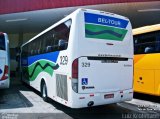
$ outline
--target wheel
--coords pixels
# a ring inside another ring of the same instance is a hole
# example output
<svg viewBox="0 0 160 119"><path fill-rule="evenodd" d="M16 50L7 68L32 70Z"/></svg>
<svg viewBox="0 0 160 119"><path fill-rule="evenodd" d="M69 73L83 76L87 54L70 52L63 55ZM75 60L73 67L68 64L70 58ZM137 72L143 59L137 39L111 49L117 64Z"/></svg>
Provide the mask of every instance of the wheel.
<svg viewBox="0 0 160 119"><path fill-rule="evenodd" d="M47 87L45 83L42 83L41 92L42 97L45 102L48 102L47 89Z"/></svg>

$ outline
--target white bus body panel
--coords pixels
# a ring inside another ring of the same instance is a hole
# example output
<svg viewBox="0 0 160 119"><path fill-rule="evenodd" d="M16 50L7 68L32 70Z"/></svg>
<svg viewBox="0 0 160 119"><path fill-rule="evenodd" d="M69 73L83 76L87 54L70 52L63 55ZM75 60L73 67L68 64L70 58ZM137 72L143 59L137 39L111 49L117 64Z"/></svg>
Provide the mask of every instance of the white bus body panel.
<svg viewBox="0 0 160 119"><path fill-rule="evenodd" d="M79 62L79 72L78 79L79 77L78 92L81 93L91 93L106 92L121 91L125 90L132 89L133 79L133 46L132 29L131 25L128 19L125 18L121 16L117 15L110 14L100 13L96 11L95 12L91 12L91 14L96 14L104 16L108 16L114 18L122 19L123 20L128 21L128 25L126 27L127 32L123 40L121 41L106 39L86 38L85 35L85 30L84 13L82 10L77 17L77 18L81 24L78 24L78 28L79 32L77 39L78 49L77 53L79 58L78 60ZM115 63L114 62L104 62L104 64L102 60L88 60L87 57L113 57L113 58L117 57L121 59L122 58L127 58L127 60L125 61L119 61ZM86 77L88 81L86 85L83 85L82 86L83 81L81 80ZM82 63L88 63L91 65L88 67L82 67ZM85 12L90 14L90 11ZM81 88L84 86L85 88L86 89ZM107 44L111 44L112 45L107 45Z"/></svg>
<svg viewBox="0 0 160 119"><path fill-rule="evenodd" d="M127 61L118 61L118 63L102 63L102 61L94 60L89 60L85 57L81 57L80 59L79 57L79 86L78 84L79 93L99 93L108 92L121 91L132 88L132 73L133 69L132 65L133 61L134 60L130 59ZM85 62L89 62L90 63L90 67L82 67L81 64ZM83 82L82 81L83 78L87 78L87 84L82 85ZM83 86L85 87L83 90ZM130 67L127 67L128 66Z"/></svg>
<svg viewBox="0 0 160 119"><path fill-rule="evenodd" d="M3 33L5 42L5 52L4 50L0 50L0 71L1 69L0 74L0 79L1 79L4 73L4 69L6 64L8 67L8 71L10 71L9 56L9 42L8 37L6 33ZM4 80L0 80L0 89L2 89L9 88L10 80L10 75L9 77L10 73L8 73L8 78Z"/></svg>

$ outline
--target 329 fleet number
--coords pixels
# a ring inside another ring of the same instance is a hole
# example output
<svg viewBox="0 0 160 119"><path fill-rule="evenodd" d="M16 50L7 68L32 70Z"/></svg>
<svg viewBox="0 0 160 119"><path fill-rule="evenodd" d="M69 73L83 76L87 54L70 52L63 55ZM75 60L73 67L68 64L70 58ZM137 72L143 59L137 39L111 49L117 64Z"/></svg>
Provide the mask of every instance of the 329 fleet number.
<svg viewBox="0 0 160 119"><path fill-rule="evenodd" d="M82 67L90 67L90 62L82 62Z"/></svg>
<svg viewBox="0 0 160 119"><path fill-rule="evenodd" d="M60 56L60 65L67 65L68 63L68 57L66 56Z"/></svg>

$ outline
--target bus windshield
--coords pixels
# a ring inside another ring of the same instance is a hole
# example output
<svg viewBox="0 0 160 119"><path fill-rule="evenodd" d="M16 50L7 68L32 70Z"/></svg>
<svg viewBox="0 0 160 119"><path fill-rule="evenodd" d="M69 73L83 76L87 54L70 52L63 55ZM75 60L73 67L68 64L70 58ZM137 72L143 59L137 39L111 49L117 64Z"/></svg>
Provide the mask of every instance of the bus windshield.
<svg viewBox="0 0 160 119"><path fill-rule="evenodd" d="M5 44L4 35L0 35L0 50L5 50Z"/></svg>

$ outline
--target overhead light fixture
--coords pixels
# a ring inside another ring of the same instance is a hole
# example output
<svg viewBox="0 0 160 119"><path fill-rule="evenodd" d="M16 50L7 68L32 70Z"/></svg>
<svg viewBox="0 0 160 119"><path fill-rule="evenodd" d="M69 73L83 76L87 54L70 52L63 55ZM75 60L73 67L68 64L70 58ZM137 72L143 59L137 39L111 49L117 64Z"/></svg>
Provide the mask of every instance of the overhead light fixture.
<svg viewBox="0 0 160 119"><path fill-rule="evenodd" d="M7 20L4 22L14 22L25 21L29 19L26 18L22 18L24 19L13 19Z"/></svg>
<svg viewBox="0 0 160 119"><path fill-rule="evenodd" d="M136 11L140 12L155 12L160 11L160 9L141 9Z"/></svg>

